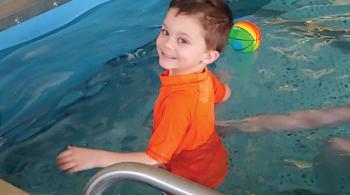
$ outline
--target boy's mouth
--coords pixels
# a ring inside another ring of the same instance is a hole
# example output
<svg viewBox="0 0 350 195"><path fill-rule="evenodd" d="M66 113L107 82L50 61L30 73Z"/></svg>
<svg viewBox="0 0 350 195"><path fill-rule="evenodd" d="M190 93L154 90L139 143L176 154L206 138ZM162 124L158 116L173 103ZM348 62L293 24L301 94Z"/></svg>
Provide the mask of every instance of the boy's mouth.
<svg viewBox="0 0 350 195"><path fill-rule="evenodd" d="M173 59L177 59L177 58L169 55L162 51L161 50L161 55L167 58L175 60Z"/></svg>

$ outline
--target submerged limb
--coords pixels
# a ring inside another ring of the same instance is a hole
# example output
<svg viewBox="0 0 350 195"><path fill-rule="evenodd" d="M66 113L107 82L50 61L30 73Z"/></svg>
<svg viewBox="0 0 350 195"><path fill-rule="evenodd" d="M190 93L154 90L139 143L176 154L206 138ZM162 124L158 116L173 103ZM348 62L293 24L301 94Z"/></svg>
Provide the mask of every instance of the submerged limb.
<svg viewBox="0 0 350 195"><path fill-rule="evenodd" d="M221 121L217 121L215 122L217 133L218 131L219 135L223 137L224 136L232 134L232 133L247 132L252 131L250 132L255 132L259 131L259 127L256 123L252 123L252 122L246 119L241 119L243 120L233 120Z"/></svg>
<svg viewBox="0 0 350 195"><path fill-rule="evenodd" d="M307 130L325 127L342 123L349 122L350 120L350 106L346 106L342 107L319 110L308 110L295 112L285 115L262 115L245 118L240 120L236 120L218 121L216 123L219 134L224 135L236 132L249 132L272 131L290 131Z"/></svg>
<svg viewBox="0 0 350 195"><path fill-rule="evenodd" d="M320 188L328 194L345 194L350 191L350 186L348 185L350 180L350 137L333 137L328 139L324 145L320 148L320 152L315 156L314 163L314 169Z"/></svg>
<svg viewBox="0 0 350 195"><path fill-rule="evenodd" d="M333 137L327 140L327 144L332 148L337 150L341 152L341 154L350 156L350 137Z"/></svg>

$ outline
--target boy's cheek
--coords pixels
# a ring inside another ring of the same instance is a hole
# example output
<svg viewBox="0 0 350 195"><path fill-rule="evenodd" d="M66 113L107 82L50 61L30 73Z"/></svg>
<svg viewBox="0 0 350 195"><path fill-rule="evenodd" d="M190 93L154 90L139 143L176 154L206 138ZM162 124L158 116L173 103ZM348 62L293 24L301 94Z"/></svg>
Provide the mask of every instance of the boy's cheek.
<svg viewBox="0 0 350 195"><path fill-rule="evenodd" d="M157 38L156 43L156 47L158 54L159 56L160 54L160 42L159 38Z"/></svg>
<svg viewBox="0 0 350 195"><path fill-rule="evenodd" d="M159 35L156 40L156 43L157 49L160 44L161 40L159 39L161 39Z"/></svg>

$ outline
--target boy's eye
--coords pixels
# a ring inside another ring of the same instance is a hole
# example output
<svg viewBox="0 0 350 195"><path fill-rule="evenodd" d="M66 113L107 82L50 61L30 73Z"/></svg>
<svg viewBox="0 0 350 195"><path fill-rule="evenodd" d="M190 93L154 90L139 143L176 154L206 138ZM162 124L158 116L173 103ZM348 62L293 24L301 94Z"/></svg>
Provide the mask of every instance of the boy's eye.
<svg viewBox="0 0 350 195"><path fill-rule="evenodd" d="M163 29L161 31L162 36L163 35L169 35L169 32L167 30Z"/></svg>
<svg viewBox="0 0 350 195"><path fill-rule="evenodd" d="M178 41L178 43L183 44L187 44L188 42L188 41L182 38L179 38Z"/></svg>

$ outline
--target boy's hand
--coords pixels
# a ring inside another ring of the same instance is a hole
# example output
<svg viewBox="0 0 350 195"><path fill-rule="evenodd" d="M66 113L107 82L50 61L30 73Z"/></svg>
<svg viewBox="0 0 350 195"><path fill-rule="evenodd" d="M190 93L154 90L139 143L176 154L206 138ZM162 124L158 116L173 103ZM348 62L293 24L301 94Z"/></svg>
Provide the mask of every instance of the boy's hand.
<svg viewBox="0 0 350 195"><path fill-rule="evenodd" d="M84 170L94 168L96 167L96 158L98 158L95 154L99 152L97 150L84 148L69 146L68 147L68 148L57 156L57 164L59 169L63 171L66 171L70 173L73 173Z"/></svg>

